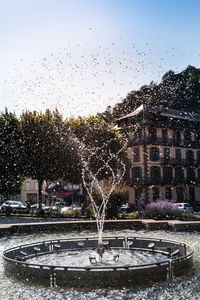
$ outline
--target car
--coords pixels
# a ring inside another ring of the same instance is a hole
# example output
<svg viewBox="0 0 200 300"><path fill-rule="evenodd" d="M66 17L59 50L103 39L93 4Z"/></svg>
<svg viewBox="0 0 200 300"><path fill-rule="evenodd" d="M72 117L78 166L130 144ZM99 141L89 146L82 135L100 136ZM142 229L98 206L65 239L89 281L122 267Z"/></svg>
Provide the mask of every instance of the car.
<svg viewBox="0 0 200 300"><path fill-rule="evenodd" d="M128 204L124 204L120 207L119 212L120 213L130 213L136 210L136 209L135 205L131 203L126 203Z"/></svg>
<svg viewBox="0 0 200 300"><path fill-rule="evenodd" d="M11 208L11 212L18 213L16 212L25 213L27 212L27 208L22 202L18 201L17 201L8 200L4 202L1 207L2 212L6 212L7 208L9 207Z"/></svg>
<svg viewBox="0 0 200 300"><path fill-rule="evenodd" d="M61 207L65 207L66 205L66 203L62 201L59 201L55 203L54 206L54 207L58 208Z"/></svg>
<svg viewBox="0 0 200 300"><path fill-rule="evenodd" d="M177 210L185 213L193 213L193 207L188 203L175 203L175 206Z"/></svg>
<svg viewBox="0 0 200 300"><path fill-rule="evenodd" d="M39 204L38 203L36 204L31 205L31 209L34 210L40 209L39 208ZM41 208L45 211L45 210L49 210L51 208L43 203Z"/></svg>

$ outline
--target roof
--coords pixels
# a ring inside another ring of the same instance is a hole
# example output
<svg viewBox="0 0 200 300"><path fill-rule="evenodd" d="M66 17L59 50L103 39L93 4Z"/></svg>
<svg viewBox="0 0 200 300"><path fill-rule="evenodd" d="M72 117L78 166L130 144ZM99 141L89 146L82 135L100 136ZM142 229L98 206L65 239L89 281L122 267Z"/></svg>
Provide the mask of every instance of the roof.
<svg viewBox="0 0 200 300"><path fill-rule="evenodd" d="M158 115L169 117L171 118L182 119L186 120L199 122L200 120L200 115L194 113L171 109L170 108L158 107L147 105L142 104L142 105L132 112L122 117L117 119L117 121L120 120L130 118L140 114L141 112L148 113L152 113Z"/></svg>

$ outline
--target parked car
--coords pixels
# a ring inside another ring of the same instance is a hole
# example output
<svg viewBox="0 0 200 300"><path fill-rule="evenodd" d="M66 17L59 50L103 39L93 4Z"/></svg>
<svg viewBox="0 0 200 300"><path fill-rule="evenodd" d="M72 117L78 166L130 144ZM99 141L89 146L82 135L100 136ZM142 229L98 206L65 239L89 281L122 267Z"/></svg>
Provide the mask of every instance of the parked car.
<svg viewBox="0 0 200 300"><path fill-rule="evenodd" d="M54 209L54 207L57 208L65 207L66 205L66 203L62 201L59 201L55 203L53 207Z"/></svg>
<svg viewBox="0 0 200 300"><path fill-rule="evenodd" d="M129 204L127 203L128 204L124 204L120 207L119 212L120 213L130 213L136 210L136 208L134 204L130 203Z"/></svg>
<svg viewBox="0 0 200 300"><path fill-rule="evenodd" d="M35 205L31 205L31 209L34 210L39 208L39 204L33 204ZM42 209L45 210L49 210L50 207L45 205L46 204L42 204Z"/></svg>
<svg viewBox="0 0 200 300"><path fill-rule="evenodd" d="M27 208L26 207L22 202L18 201L16 201L8 200L4 202L1 207L2 212L4 212L4 214L9 206L11 210L11 212L15 213L19 212L20 213L25 213L27 212Z"/></svg>
<svg viewBox="0 0 200 300"><path fill-rule="evenodd" d="M175 203L175 207L180 211L186 213L193 213L193 207L188 203Z"/></svg>

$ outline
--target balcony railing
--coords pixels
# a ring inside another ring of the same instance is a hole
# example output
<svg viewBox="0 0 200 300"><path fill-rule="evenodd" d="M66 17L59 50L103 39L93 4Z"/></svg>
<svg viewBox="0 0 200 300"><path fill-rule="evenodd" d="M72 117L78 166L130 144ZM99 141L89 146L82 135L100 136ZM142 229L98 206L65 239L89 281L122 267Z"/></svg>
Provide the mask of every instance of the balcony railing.
<svg viewBox="0 0 200 300"><path fill-rule="evenodd" d="M129 183L135 184L138 185L153 185L157 184L159 185L176 184L174 185L181 184L200 184L200 178L184 178L186 177L180 178L172 177L164 178L166 177L160 178L154 178L148 177L146 178L131 178Z"/></svg>
<svg viewBox="0 0 200 300"><path fill-rule="evenodd" d="M185 166L198 166L200 165L200 161L198 160L192 160L184 159L168 158L161 158L160 161L162 165L164 164L165 166L165 164L169 165L173 165L178 166L176 165Z"/></svg>
<svg viewBox="0 0 200 300"><path fill-rule="evenodd" d="M172 146L181 147L196 148L200 147L200 141L191 141L179 140L175 140L171 138L164 138L164 139L161 137L141 137L136 139L132 138L129 142L129 146L131 146L143 144L150 144L157 145Z"/></svg>

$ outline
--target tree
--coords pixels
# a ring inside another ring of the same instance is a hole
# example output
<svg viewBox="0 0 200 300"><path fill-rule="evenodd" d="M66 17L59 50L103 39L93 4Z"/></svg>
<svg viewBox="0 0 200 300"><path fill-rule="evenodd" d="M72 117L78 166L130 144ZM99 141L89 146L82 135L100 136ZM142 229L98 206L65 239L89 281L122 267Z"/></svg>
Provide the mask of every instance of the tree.
<svg viewBox="0 0 200 300"><path fill-rule="evenodd" d="M125 204L128 200L128 186L124 184L120 184L116 186L109 198L109 200L107 204L105 214L106 212L106 218L108 219L112 219L117 218L119 211L120 207L121 209L122 204ZM106 191L107 191L110 189L110 185L108 181L102 188ZM98 196L97 202L99 202L101 201L100 196L98 193L97 198Z"/></svg>
<svg viewBox="0 0 200 300"><path fill-rule="evenodd" d="M105 160L112 153L118 153L123 147L123 143L119 132L101 118L92 117L86 118L79 117L75 119L66 120L66 127L70 128L71 136L75 143L79 153L79 158L76 165L77 169L74 168L73 172L75 172L74 177L79 178L79 182L82 182L81 173L82 163L80 159L87 159L87 157L90 153L90 169L96 173L101 167L101 172L98 173L98 179L108 178L110 174L106 169L102 168L102 161L100 157ZM116 159L111 162L113 168L117 168ZM120 156L121 158L125 156L125 151L121 151ZM87 146L80 148L80 143L81 144ZM82 152L80 156L80 149ZM93 150L94 155L91 154Z"/></svg>
<svg viewBox="0 0 200 300"><path fill-rule="evenodd" d="M23 137L23 156L25 172L25 176L38 180L39 204L41 208L42 198L42 193L41 195L42 185L44 180L58 180L59 178L63 178L65 173L69 172L69 165L72 160L71 157L70 140L64 125L61 115L56 111L52 113L48 110L45 113L29 112L28 111L22 114L20 123Z"/></svg>
<svg viewBox="0 0 200 300"><path fill-rule="evenodd" d="M10 113L5 108L5 112L0 114L0 194L3 194L4 196L15 195L19 193L21 184L23 179L23 169L21 152L22 150L22 138L20 130L19 122L14 114Z"/></svg>
<svg viewBox="0 0 200 300"><path fill-rule="evenodd" d="M109 106L104 113L97 115L101 117L109 123L118 118L133 111L142 104L148 104L154 106L160 106L167 107L173 109L181 110L200 114L200 69L196 68L192 66L188 66L185 70L179 73L175 74L175 72L171 70L166 73L162 78L162 81L158 84L151 82L149 85L143 86L138 90L129 92L127 96L121 103L117 103L112 110Z"/></svg>

